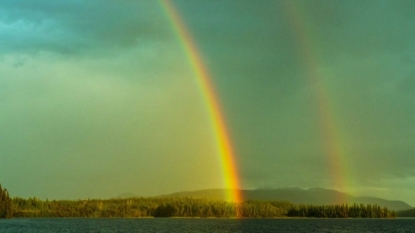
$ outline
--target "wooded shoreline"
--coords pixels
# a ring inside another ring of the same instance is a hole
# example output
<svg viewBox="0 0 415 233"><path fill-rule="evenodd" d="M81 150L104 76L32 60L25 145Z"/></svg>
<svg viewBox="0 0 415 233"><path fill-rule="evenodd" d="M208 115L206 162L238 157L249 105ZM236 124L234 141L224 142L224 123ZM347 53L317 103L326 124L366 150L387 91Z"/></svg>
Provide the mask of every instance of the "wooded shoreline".
<svg viewBox="0 0 415 233"><path fill-rule="evenodd" d="M296 217L319 218L393 218L397 216L395 211L392 211L387 208L376 205L369 205L359 204L349 205L345 204L341 205L300 205L291 203L287 201L266 201L250 200L239 203L228 202L220 200L203 199L184 197L164 197L101 199L71 200L41 200L35 197L26 199L18 197L11 198L7 190L0 187L0 218L53 217L107 218L137 218L148 217L217 218L273 218Z"/></svg>

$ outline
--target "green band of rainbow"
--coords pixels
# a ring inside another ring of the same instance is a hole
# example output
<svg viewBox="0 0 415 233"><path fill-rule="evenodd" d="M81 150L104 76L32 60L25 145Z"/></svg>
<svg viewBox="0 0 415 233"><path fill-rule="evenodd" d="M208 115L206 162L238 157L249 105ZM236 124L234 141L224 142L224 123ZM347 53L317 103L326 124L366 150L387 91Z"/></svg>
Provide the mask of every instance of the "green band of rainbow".
<svg viewBox="0 0 415 233"><path fill-rule="evenodd" d="M182 45L197 80L204 102L205 102L214 132L222 168L224 180L224 184L226 189L226 200L234 202L238 202L242 201L239 179L232 146L218 99L212 81L211 77L195 44L191 35L176 9L170 0L160 0L161 5L169 19L170 22Z"/></svg>

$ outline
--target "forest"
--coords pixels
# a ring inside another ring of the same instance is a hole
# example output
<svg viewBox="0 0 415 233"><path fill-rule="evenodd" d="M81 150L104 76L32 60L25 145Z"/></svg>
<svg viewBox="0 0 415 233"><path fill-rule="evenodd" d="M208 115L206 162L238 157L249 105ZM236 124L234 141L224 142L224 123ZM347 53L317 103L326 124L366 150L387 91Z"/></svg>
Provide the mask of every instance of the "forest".
<svg viewBox="0 0 415 233"><path fill-rule="evenodd" d="M382 207L376 204L372 205L368 204L367 205L361 204L357 204L349 205L346 204L342 205L315 206L311 205L294 205L287 210L286 216L291 217L303 217L326 218L392 218L396 217L396 212L388 210L386 207Z"/></svg>
<svg viewBox="0 0 415 233"><path fill-rule="evenodd" d="M262 201L250 200L239 203L235 203L218 200L201 199L184 197L164 198L160 197L112 199L60 200L41 200L35 197L26 199L18 197L10 198L8 191L0 188L1 193L0 204L0 218L45 217L70 217L93 218L130 218L153 217L177 217L230 218L268 218L291 217L332 218L392 218L396 217L396 213L378 205L367 205L361 204L347 205L328 205L324 206L302 205L296 205L286 201Z"/></svg>
<svg viewBox="0 0 415 233"><path fill-rule="evenodd" d="M415 217L415 208L411 208L411 209L397 211L397 213L396 213L398 217Z"/></svg>

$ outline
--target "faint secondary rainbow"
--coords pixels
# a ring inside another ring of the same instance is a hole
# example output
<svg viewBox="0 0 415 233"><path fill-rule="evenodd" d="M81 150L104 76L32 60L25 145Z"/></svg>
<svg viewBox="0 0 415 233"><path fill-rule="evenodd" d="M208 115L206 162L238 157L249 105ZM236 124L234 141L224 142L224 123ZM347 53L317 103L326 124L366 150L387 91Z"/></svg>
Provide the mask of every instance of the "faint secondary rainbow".
<svg viewBox="0 0 415 233"><path fill-rule="evenodd" d="M345 147L344 142L340 137L340 125L336 125L336 118L330 96L329 88L325 84L322 73L319 69L320 66L318 52L319 47L314 39L315 33L307 24L308 22L304 19L305 13L299 4L295 1L281 1L284 9L288 18L297 40L298 49L303 67L307 73L308 82L314 87L314 98L311 100L313 105L316 105L319 118L319 125L323 149L327 160L331 184L332 188L343 191L350 192L350 189L347 190L347 182L349 178ZM337 202L348 202L337 196Z"/></svg>
<svg viewBox="0 0 415 233"><path fill-rule="evenodd" d="M240 190L240 182L236 164L235 157L220 105L212 81L211 77L207 68L190 33L175 7L170 0L159 0L174 30L182 45L196 78L212 123L221 163L226 191L227 200L235 202L241 202L242 198Z"/></svg>

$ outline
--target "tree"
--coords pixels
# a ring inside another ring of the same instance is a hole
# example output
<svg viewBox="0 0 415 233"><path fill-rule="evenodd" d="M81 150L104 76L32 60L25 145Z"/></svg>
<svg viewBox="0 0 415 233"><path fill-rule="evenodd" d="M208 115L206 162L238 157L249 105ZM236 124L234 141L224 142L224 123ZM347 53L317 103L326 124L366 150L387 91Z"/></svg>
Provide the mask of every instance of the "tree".
<svg viewBox="0 0 415 233"><path fill-rule="evenodd" d="M9 194L7 190L2 188L1 183L0 185L0 218L11 218L12 216L12 202L10 198Z"/></svg>

